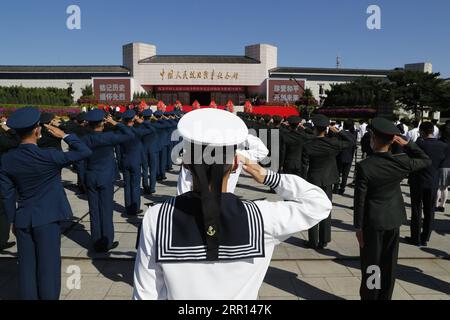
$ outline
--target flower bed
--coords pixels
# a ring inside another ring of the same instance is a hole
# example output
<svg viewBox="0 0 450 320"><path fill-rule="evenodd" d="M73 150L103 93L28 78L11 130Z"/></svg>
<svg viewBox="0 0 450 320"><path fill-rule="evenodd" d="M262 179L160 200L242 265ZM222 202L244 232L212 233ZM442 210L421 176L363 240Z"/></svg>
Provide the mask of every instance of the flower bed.
<svg viewBox="0 0 450 320"><path fill-rule="evenodd" d="M68 107L46 106L36 106L42 113L46 112L49 113L53 113L57 116L58 116L62 117L72 113L76 113L76 114L80 113L81 109L78 107ZM13 105L15 106L7 105L0 105L0 114L5 115L9 115L18 109L23 108L21 107L25 107L21 105Z"/></svg>

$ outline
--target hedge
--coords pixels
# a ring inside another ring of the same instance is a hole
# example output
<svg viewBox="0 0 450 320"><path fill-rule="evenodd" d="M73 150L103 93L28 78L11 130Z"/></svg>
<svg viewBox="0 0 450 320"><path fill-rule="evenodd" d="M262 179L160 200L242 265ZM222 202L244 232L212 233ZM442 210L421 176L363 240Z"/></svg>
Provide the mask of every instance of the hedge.
<svg viewBox="0 0 450 320"><path fill-rule="evenodd" d="M71 88L63 89L49 87L45 88L27 88L20 86L4 87L0 86L0 104L26 104L41 105L64 106L69 106L73 104L72 90Z"/></svg>

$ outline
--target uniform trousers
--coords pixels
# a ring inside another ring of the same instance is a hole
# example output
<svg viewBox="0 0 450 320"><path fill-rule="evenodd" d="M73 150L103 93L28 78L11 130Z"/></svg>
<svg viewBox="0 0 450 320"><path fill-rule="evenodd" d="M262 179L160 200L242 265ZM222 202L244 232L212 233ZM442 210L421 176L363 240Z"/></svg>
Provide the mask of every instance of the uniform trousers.
<svg viewBox="0 0 450 320"><path fill-rule="evenodd" d="M411 201L411 240L418 242L429 242L434 225L435 209L437 194L437 187L424 186L413 183L410 185ZM422 219L422 210L423 212L423 222Z"/></svg>
<svg viewBox="0 0 450 320"><path fill-rule="evenodd" d="M391 300L395 284L395 273L397 264L399 247L399 228L386 231L381 231L368 228L363 229L364 248L360 248L362 279L360 293L362 300ZM373 284L369 277L374 276L373 271L367 269L372 266L379 267L380 273L380 286L377 288L367 284Z"/></svg>
<svg viewBox="0 0 450 320"><path fill-rule="evenodd" d="M95 179L91 180L88 173L86 181L88 200L91 223L91 239L94 244L100 240L104 241L104 243L109 249L114 241L113 209L113 200L114 191L112 182L108 181L96 181Z"/></svg>
<svg viewBox="0 0 450 320"><path fill-rule="evenodd" d="M61 264L60 243L61 233L59 223L56 222L45 225L31 228L17 228L16 233L18 249L19 279L20 296L24 300L58 300L60 295L61 285Z"/></svg>
<svg viewBox="0 0 450 320"><path fill-rule="evenodd" d="M336 184L336 189L339 188L339 190L344 191L347 185L348 178L352 165L352 163L344 163L339 160L337 161L338 167L338 169L340 177L340 184L338 187Z"/></svg>
<svg viewBox="0 0 450 320"><path fill-rule="evenodd" d="M126 213L129 215L136 215L140 209L140 203L141 191L140 187L141 169L141 165L129 165L125 164L124 167L123 173L125 185L124 189L125 203Z"/></svg>
<svg viewBox="0 0 450 320"><path fill-rule="evenodd" d="M10 230L10 225L8 221L7 217L5 213L3 202L0 201L0 248L3 247L8 243Z"/></svg>
<svg viewBox="0 0 450 320"><path fill-rule="evenodd" d="M167 152L168 147L167 145L165 146L163 146L159 153L159 164L158 177L160 178L164 178L166 177L167 163L167 158L168 150Z"/></svg>
<svg viewBox="0 0 450 320"><path fill-rule="evenodd" d="M318 244L325 245L331 242L331 212L329 217L322 221L317 225L313 227L308 231L308 235L309 243L312 247L317 247ZM332 185L328 186L321 186L321 189L323 189L327 195L330 201L332 201L333 194L332 191Z"/></svg>

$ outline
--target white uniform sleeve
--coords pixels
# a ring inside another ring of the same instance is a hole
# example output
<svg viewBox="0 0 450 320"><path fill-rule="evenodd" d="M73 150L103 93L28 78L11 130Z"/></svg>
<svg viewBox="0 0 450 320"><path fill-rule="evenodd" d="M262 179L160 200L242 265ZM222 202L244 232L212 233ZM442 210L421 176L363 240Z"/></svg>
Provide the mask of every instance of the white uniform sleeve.
<svg viewBox="0 0 450 320"><path fill-rule="evenodd" d="M332 204L324 191L320 188L311 184L299 177L294 175L282 175L269 171L264 184L274 189L278 195L285 200L276 202L260 201L255 202L259 208L263 217L265 233L273 238L277 244L285 240L295 233L309 229L328 217L332 209Z"/></svg>
<svg viewBox="0 0 450 320"><path fill-rule="evenodd" d="M193 190L193 180L192 175L189 170L182 166L181 169L180 173L178 177L177 190L177 196L184 194Z"/></svg>
<svg viewBox="0 0 450 320"><path fill-rule="evenodd" d="M161 266L155 262L156 249L154 244L156 229L156 223L160 206L160 204L148 210L143 220L139 246L136 258L134 274L134 285L133 300L167 300L167 292L164 280L163 272Z"/></svg>
<svg viewBox="0 0 450 320"><path fill-rule="evenodd" d="M255 161L261 161L267 157L269 153L269 151L265 145L259 138L252 135L248 135L247 139L244 143L244 145L239 148L239 153L249 159Z"/></svg>

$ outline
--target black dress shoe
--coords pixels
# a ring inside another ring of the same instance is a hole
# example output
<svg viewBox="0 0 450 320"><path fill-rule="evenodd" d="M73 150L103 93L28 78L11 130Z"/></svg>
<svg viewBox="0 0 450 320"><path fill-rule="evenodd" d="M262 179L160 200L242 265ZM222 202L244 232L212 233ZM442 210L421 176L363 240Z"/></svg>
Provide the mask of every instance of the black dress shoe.
<svg viewBox="0 0 450 320"><path fill-rule="evenodd" d="M0 247L0 251L3 251L11 248L15 246L16 244L16 242L9 242L4 245Z"/></svg>
<svg viewBox="0 0 450 320"><path fill-rule="evenodd" d="M325 249L326 248L328 244L326 243L319 243L318 245L318 249Z"/></svg>
<svg viewBox="0 0 450 320"><path fill-rule="evenodd" d="M117 248L119 246L119 242L117 241L115 241L107 251L113 250Z"/></svg>
<svg viewBox="0 0 450 320"><path fill-rule="evenodd" d="M428 242L426 241L421 241L421 246L423 247L427 247L428 246Z"/></svg>
<svg viewBox="0 0 450 320"><path fill-rule="evenodd" d="M414 240L410 237L406 237L404 238L405 242L406 242L411 245L418 246L420 246L420 241L416 240Z"/></svg>
<svg viewBox="0 0 450 320"><path fill-rule="evenodd" d="M445 212L445 208L443 207L438 207L436 210L436 211L441 212Z"/></svg>
<svg viewBox="0 0 450 320"><path fill-rule="evenodd" d="M343 195L345 194L345 189L340 189L342 190L339 190L338 194L342 196Z"/></svg>
<svg viewBox="0 0 450 320"><path fill-rule="evenodd" d="M318 249L319 244L318 246L318 244L308 242L307 246L312 249Z"/></svg>

